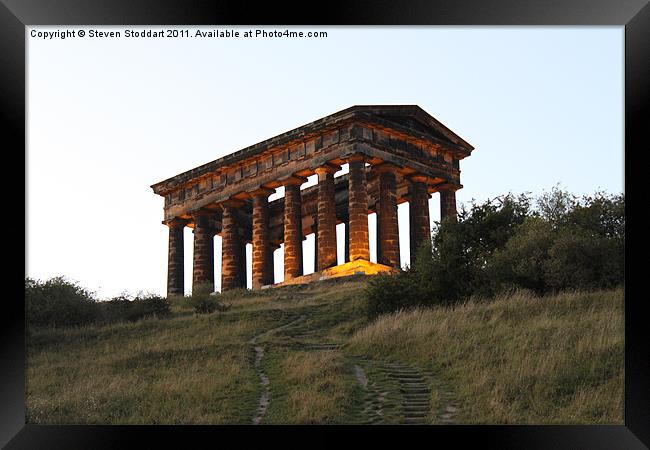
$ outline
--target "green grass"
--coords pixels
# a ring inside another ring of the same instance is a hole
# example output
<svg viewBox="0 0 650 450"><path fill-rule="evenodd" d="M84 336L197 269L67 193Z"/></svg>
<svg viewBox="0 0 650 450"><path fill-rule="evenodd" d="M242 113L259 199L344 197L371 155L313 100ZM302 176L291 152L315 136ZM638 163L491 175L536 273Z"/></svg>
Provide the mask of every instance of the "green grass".
<svg viewBox="0 0 650 450"><path fill-rule="evenodd" d="M262 423L356 423L365 393L356 380L353 369L361 355L379 363L393 361L417 367L425 377L431 391L429 423L437 423L450 398L459 405L453 423L623 423L623 289L586 293L567 293L541 299L522 292L488 302L476 299L455 308L433 308L387 315L369 323L364 313L363 278L350 278L253 292L236 290L220 298L231 307L226 311L197 316L184 299L173 299L171 318L68 329L42 329L29 332L27 363L27 423L54 424L203 424L250 423L257 410L261 389L251 339L258 335L257 344L266 349L262 367L270 382L270 402ZM366 366L367 377L387 389L397 389L377 366ZM396 424L401 414L389 406L399 403L398 391L387 395L386 420ZM301 344L341 344L340 349L312 350ZM300 318L293 326L273 330Z"/></svg>

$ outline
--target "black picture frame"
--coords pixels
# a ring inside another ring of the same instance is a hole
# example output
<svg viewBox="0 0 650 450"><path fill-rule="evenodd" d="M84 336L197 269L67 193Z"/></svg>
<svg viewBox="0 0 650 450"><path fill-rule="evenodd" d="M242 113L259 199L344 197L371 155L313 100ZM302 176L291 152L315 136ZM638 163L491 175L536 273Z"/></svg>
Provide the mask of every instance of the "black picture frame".
<svg viewBox="0 0 650 450"><path fill-rule="evenodd" d="M650 11L647 0L566 0L560 1L510 0L482 0L338 2L282 6L274 2L261 2L253 7L245 2L119 0L108 2L100 0L0 0L0 98L5 176L3 243L20 246L14 235L26 226L27 191L22 204L16 190L22 174L8 158L26 154L25 89L26 26L91 24L96 25L184 24L385 25L616 25L625 27L625 187L627 202L639 202L644 188L631 189L631 183L642 180L640 154L649 148L647 134L648 100L650 89ZM639 230L644 224L639 212L627 208L628 242L634 243L626 247L625 323L625 424L620 426L535 426L468 426L460 425L425 427L292 427L204 426L188 427L154 426L44 426L25 424L25 344L24 305L19 288L20 255L27 252L5 246L6 273L13 269L0 314L1 326L0 443L8 448L120 448L143 445L188 446L200 438L211 447L228 445L225 437L236 437L240 444L249 438L276 438L290 445L341 444L340 431L377 441L436 446L446 442L458 447L549 449L633 449L650 447L650 350L643 304L646 300L639 278L644 268L645 254ZM83 222L90 218L75 217ZM13 175L15 182L6 181Z"/></svg>

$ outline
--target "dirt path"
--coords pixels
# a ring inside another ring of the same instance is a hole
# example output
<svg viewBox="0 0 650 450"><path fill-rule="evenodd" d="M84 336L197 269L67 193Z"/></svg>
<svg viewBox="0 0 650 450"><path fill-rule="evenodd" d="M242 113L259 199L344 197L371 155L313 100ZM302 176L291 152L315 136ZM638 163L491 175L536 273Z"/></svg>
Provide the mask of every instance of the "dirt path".
<svg viewBox="0 0 650 450"><path fill-rule="evenodd" d="M400 362L390 362L374 360L366 356L351 356L343 354L347 366L351 368L351 373L362 392L360 403L355 406L351 412L351 423L362 424L404 424L423 425L433 423L452 423L459 406L454 400L452 392L438 380L434 374ZM314 326L317 311L309 311L293 321L259 335L251 340L255 353L255 367L258 373L262 390L256 415L253 419L253 424L259 424L264 417L270 401L269 379L263 368L264 348L256 342L265 335L278 334L290 338L289 348L304 351L336 351L342 349L342 344L327 339L327 328ZM432 389L436 391L439 402L434 412L431 407Z"/></svg>
<svg viewBox="0 0 650 450"><path fill-rule="evenodd" d="M297 319L281 326L271 329L253 337L249 342L252 346L255 354L254 365L260 379L261 393L258 402L258 408L256 414L252 420L252 424L258 425L264 417L268 408L270 401L270 384L269 379L263 368L263 360L265 352L264 347L257 345L257 342L264 337L301 322L306 319L307 316L303 315Z"/></svg>
<svg viewBox="0 0 650 450"><path fill-rule="evenodd" d="M384 409L387 391L379 392L375 382L370 382L366 373L360 364L354 364L355 377L358 383L364 391L362 409L355 418L359 424L379 424L384 423Z"/></svg>

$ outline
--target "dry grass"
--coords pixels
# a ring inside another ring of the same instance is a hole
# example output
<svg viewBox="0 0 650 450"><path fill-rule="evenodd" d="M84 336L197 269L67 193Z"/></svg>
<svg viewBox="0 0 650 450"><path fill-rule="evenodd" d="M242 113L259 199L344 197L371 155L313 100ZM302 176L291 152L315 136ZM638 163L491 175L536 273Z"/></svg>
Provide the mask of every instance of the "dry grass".
<svg viewBox="0 0 650 450"><path fill-rule="evenodd" d="M440 308L397 313L385 316L355 334L349 341L349 351L405 361L420 365L437 368L455 388L462 405L458 420L465 423L545 423L580 424L584 423L623 424L623 380L624 356L623 289L590 293L566 293L541 299L521 291L489 302L474 300L452 309Z"/></svg>
<svg viewBox="0 0 650 450"><path fill-rule="evenodd" d="M324 424L337 422L345 413L348 399L353 386L346 382L347 375L344 369L344 359L339 351L321 351L319 352L297 352L284 355L279 364L277 384L283 384L275 389L285 395L276 395L274 399L276 403L269 415L270 423Z"/></svg>
<svg viewBox="0 0 650 450"><path fill-rule="evenodd" d="M27 406L29 423L122 423L131 424L142 423L167 424L190 423L230 423L248 422L253 406L242 408L241 398L255 397L258 389L256 376L249 363L247 339L269 324L260 316L241 321L214 314L206 316L188 316L167 320L150 320L137 323L44 332L32 337L27 370Z"/></svg>
<svg viewBox="0 0 650 450"><path fill-rule="evenodd" d="M359 292L361 286L358 281L335 281L303 286L290 286L256 292L233 290L219 299L232 306L227 312L196 316L185 298L171 298L172 318L164 320L151 319L138 322L64 329L43 329L32 332L28 337L27 372L27 423L51 424L198 424L249 423L256 409L260 387L258 377L252 364L249 340L254 336L288 321L307 308L344 301L353 292Z"/></svg>
<svg viewBox="0 0 650 450"><path fill-rule="evenodd" d="M522 291L487 302L476 299L453 309L437 308L386 315L368 325L363 311L363 282L342 280L301 286L289 286L257 293L233 292L222 299L232 307L225 312L196 316L181 298L173 301L172 318L71 329L41 330L28 335L27 382L27 423L66 424L196 424L249 423L255 413L260 392L259 378L253 366L251 338L305 314L310 317L302 325L322 332L321 341L345 343L343 351L306 351L288 346L289 337L274 333L258 341L267 349L264 364L271 383L271 401L264 423L340 423L349 418L359 391L347 355L367 354L379 361L392 360L432 369L446 386L451 386L461 406L455 419L462 423L623 423L623 290L564 294L539 299ZM438 404L438 391L431 389L432 408Z"/></svg>

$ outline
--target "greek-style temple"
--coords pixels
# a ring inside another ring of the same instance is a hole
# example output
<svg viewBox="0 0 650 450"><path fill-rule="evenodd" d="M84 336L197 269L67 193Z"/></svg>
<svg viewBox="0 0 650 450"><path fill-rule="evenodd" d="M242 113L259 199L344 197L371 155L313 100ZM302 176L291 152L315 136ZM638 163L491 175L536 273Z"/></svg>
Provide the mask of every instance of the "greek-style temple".
<svg viewBox="0 0 650 450"><path fill-rule="evenodd" d="M441 217L456 216L455 191L461 188L459 161L472 153L473 147L416 105L387 105L383 106L354 106L230 154L152 185L153 192L164 197L164 224L169 227L168 278L167 296L184 294L184 227L193 228L193 287L204 282L214 286L214 235L222 237L221 291L246 286L246 244L252 243L252 288L257 289L273 284L274 276L273 252L284 242L284 283L302 282L336 276L400 270L400 255L397 206L409 201L410 253L412 262L419 244L430 237L429 198L435 191L440 193ZM315 239L315 274L303 275L302 240L313 232ZM368 216L377 213L377 264L370 261ZM336 225L345 223L345 263L337 266L337 242ZM269 202L269 197L279 186L284 186L284 197ZM311 175L317 175L318 184L300 189ZM348 164L348 173L335 177L343 164Z"/></svg>

